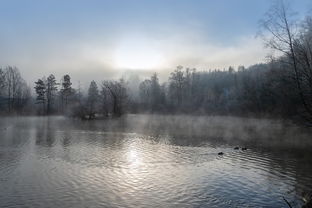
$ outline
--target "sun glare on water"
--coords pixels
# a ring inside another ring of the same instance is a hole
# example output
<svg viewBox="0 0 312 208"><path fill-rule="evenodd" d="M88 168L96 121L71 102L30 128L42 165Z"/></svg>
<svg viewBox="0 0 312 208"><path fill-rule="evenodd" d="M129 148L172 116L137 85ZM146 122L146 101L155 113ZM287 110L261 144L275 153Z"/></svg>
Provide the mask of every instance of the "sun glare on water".
<svg viewBox="0 0 312 208"><path fill-rule="evenodd" d="M121 42L119 46L117 48L114 55L114 62L117 68L125 69L138 70L146 70L158 68L162 65L163 59L162 55L158 49L152 44L145 40L129 40L127 41Z"/></svg>

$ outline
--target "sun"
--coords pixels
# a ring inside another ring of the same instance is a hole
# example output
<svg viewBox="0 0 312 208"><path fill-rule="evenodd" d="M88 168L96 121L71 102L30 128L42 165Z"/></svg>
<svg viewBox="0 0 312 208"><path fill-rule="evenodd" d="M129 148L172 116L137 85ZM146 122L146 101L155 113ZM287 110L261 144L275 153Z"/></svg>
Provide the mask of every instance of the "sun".
<svg viewBox="0 0 312 208"><path fill-rule="evenodd" d="M135 40L129 40L121 42L119 46L116 48L114 56L114 63L116 67L121 69L142 70L146 70L153 69L161 67L163 60L162 54L157 49L153 44L145 40L139 40L133 39Z"/></svg>

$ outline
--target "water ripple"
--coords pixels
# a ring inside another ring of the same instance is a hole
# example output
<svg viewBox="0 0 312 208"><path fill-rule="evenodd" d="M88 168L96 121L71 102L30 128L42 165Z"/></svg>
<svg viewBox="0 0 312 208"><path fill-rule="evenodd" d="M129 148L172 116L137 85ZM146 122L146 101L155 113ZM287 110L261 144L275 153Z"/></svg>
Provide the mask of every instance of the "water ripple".
<svg viewBox="0 0 312 208"><path fill-rule="evenodd" d="M101 123L93 123L81 124L80 129L70 128L65 125L58 125L59 119L30 118L33 125L12 122L11 130L0 131L0 207L137 207L286 207L282 197L286 197L294 205L299 206L301 191L311 189L312 177L310 173L312 169L310 152L305 153L292 151L288 152L283 150L258 148L262 146L250 146L247 151L235 150L230 145L216 142L218 138L214 137L210 141L187 135L168 134L168 131L156 134L130 131L100 130ZM224 156L217 156L220 151L224 152Z"/></svg>

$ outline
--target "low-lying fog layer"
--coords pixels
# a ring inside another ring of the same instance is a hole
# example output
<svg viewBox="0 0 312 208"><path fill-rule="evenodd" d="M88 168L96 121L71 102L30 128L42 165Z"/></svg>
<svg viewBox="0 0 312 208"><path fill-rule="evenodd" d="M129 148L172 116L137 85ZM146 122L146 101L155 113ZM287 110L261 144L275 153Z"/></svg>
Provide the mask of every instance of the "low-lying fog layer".
<svg viewBox="0 0 312 208"><path fill-rule="evenodd" d="M0 207L201 207L287 207L283 198L284 196L294 207L302 205L301 197L302 192L312 190L312 151L311 131L288 122L275 120L214 116L216 117L194 116L128 115L120 119L86 121L74 120L62 117L22 117L0 118ZM224 155L217 155L222 151ZM246 147L245 152L241 147ZM238 150L233 149L237 146Z"/></svg>

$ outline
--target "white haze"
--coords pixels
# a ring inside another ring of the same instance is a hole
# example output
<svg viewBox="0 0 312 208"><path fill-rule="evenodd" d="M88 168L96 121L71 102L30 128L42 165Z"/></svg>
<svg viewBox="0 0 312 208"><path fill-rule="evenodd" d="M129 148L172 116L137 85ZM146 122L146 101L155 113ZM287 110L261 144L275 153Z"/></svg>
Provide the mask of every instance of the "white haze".
<svg viewBox="0 0 312 208"><path fill-rule="evenodd" d="M266 52L261 41L253 36L249 36L241 38L228 45L210 42L201 34L196 32L187 34L170 37L164 39L148 38L141 34L134 34L129 37L137 37L138 45L140 39L144 39L143 44L150 44L158 50L164 61L156 68L144 69L134 69L120 68L114 61L114 54L120 42L128 37L124 35L114 39L74 39L65 41L39 39L38 41L19 41L13 44L6 42L8 50L4 51L0 51L0 66L13 65L17 66L28 83L31 84L37 79L52 73L59 79L65 74L70 74L75 85L77 86L79 80L84 86L92 80L100 81L106 79L115 79L119 78L129 71L134 72L143 77L149 76L154 72L158 73L161 80L165 82L170 72L174 70L177 65L203 70L216 69L226 69L230 66L236 67L240 65L248 66L254 64L265 61Z"/></svg>

